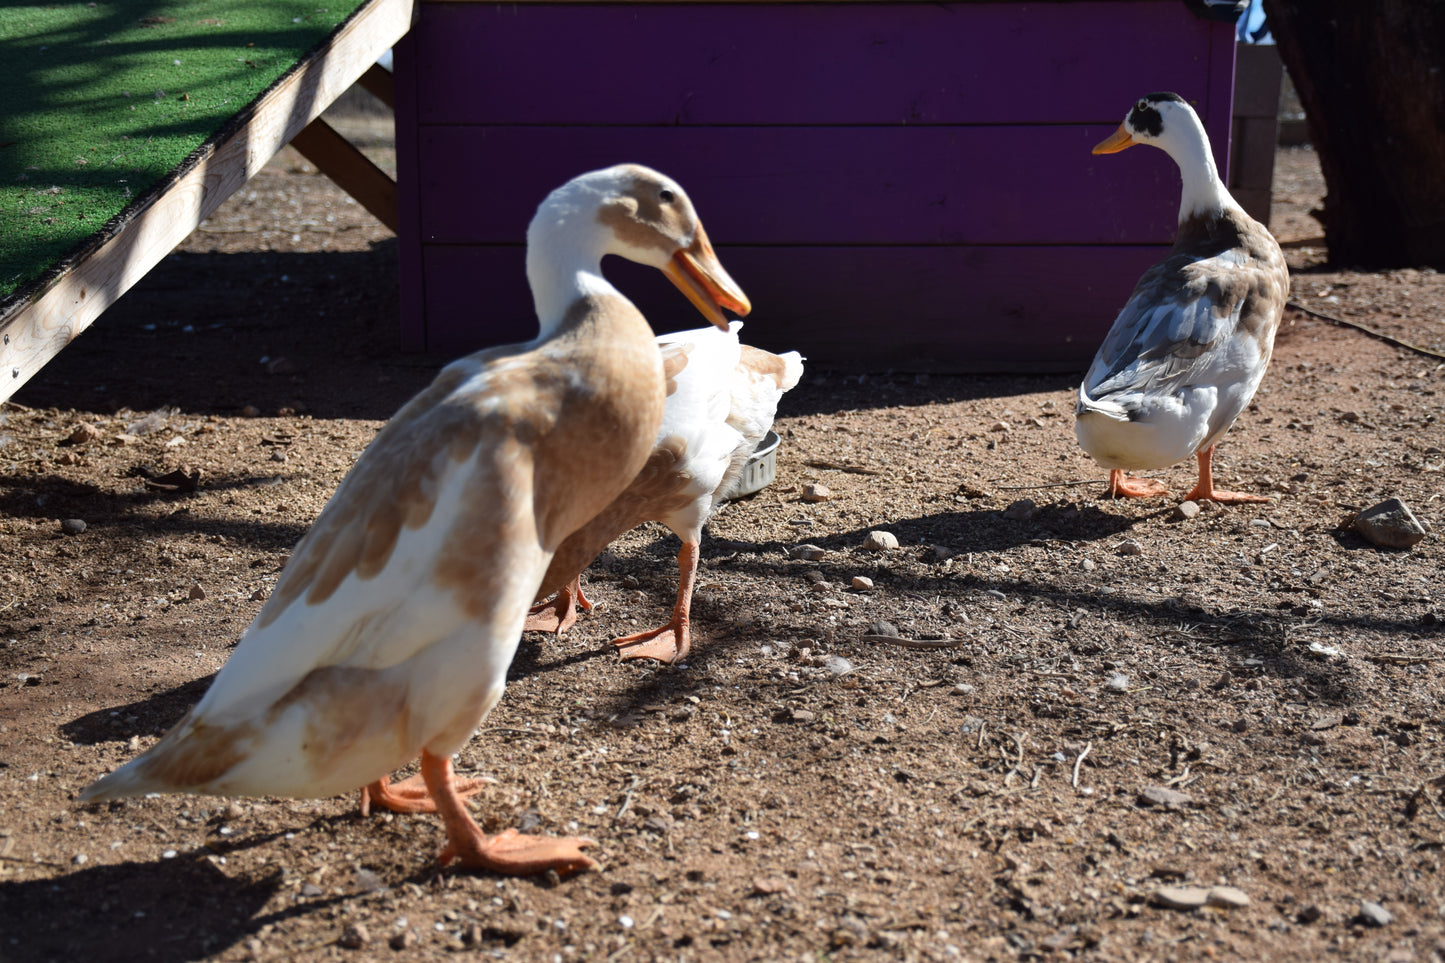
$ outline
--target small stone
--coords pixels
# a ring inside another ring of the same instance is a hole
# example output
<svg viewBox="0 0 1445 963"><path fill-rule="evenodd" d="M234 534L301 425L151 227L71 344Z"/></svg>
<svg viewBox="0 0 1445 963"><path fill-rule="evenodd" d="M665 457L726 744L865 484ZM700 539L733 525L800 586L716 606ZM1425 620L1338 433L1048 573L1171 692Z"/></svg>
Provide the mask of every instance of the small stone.
<svg viewBox="0 0 1445 963"><path fill-rule="evenodd" d="M825 557L827 553L825 549L810 543L805 543L789 548L787 553L790 558L811 561L818 561Z"/></svg>
<svg viewBox="0 0 1445 963"><path fill-rule="evenodd" d="M1200 504L1192 500L1182 502L1176 506L1170 516L1170 520L1177 521L1184 521L1192 519L1198 516L1202 510Z"/></svg>
<svg viewBox="0 0 1445 963"><path fill-rule="evenodd" d="M809 710L803 709L795 709L791 711L789 718L791 722L802 724L811 723L815 718L815 713Z"/></svg>
<svg viewBox="0 0 1445 963"><path fill-rule="evenodd" d="M75 518L64 519L61 523L61 529L65 534L74 535L80 534L86 531L88 525L83 519Z"/></svg>
<svg viewBox="0 0 1445 963"><path fill-rule="evenodd" d="M242 416L248 418L254 418L259 416L261 412L259 408L250 404L248 404L242 407L241 412Z"/></svg>
<svg viewBox="0 0 1445 963"><path fill-rule="evenodd" d="M1194 798L1189 794L1164 787L1152 786L1144 788L1139 794L1138 803L1143 806L1155 806L1168 810L1175 810L1194 804Z"/></svg>
<svg viewBox="0 0 1445 963"><path fill-rule="evenodd" d="M885 620L878 620L870 625L866 634L876 636L881 636L893 638L899 637L899 631L895 625Z"/></svg>
<svg viewBox="0 0 1445 963"><path fill-rule="evenodd" d="M103 434L98 428L86 423L80 423L62 443L75 446L87 444L101 438Z"/></svg>
<svg viewBox="0 0 1445 963"><path fill-rule="evenodd" d="M976 691L975 687L968 683L958 683L951 690L954 695L964 696L971 695Z"/></svg>
<svg viewBox="0 0 1445 963"><path fill-rule="evenodd" d="M1393 914L1377 902L1369 901L1361 901L1358 918L1360 922L1372 927L1384 927L1393 922Z"/></svg>
<svg viewBox="0 0 1445 963"><path fill-rule="evenodd" d="M56 457L55 462L59 465L69 466L79 464L81 460L79 456L72 452L62 452L62 453Z"/></svg>
<svg viewBox="0 0 1445 963"><path fill-rule="evenodd" d="M1426 531L1408 506L1398 498L1391 498L1361 512L1356 519L1352 527L1371 543L1387 548L1400 549L1411 548L1425 537Z"/></svg>
<svg viewBox="0 0 1445 963"><path fill-rule="evenodd" d="M126 446L134 444L139 441L139 437L134 434L123 432L112 437L111 444L115 445Z"/></svg>
<svg viewBox="0 0 1445 963"><path fill-rule="evenodd" d="M1007 432L1010 430L1010 426L1008 422L1001 420L991 424L988 430L991 432Z"/></svg>
<svg viewBox="0 0 1445 963"><path fill-rule="evenodd" d="M861 592L873 591L874 586L873 580L865 576L855 576L851 579L850 586L853 590Z"/></svg>
<svg viewBox="0 0 1445 963"><path fill-rule="evenodd" d="M88 862L89 856L83 853L74 855L73 862L78 865L83 865Z"/></svg>
<svg viewBox="0 0 1445 963"><path fill-rule="evenodd" d="M1037 504L1031 499L1025 498L1013 502L1003 510L1003 517L1010 520L1021 521L1027 521L1033 518L1037 511Z"/></svg>
<svg viewBox="0 0 1445 963"><path fill-rule="evenodd" d="M753 879L754 894L763 895L772 895L790 892L791 888L785 879L778 877L765 877Z"/></svg>
<svg viewBox="0 0 1445 963"><path fill-rule="evenodd" d="M415 931L409 929L392 936L388 943L391 949L398 951L408 949L416 945L419 941L419 937Z"/></svg>
<svg viewBox="0 0 1445 963"><path fill-rule="evenodd" d="M1186 886L1164 886L1155 891L1153 898L1157 904L1169 909L1186 910L1193 910L1205 906L1208 901L1208 890L1202 887Z"/></svg>
<svg viewBox="0 0 1445 963"><path fill-rule="evenodd" d="M952 558L958 554L955 550L947 546L941 545L932 545L932 554L935 561L943 562Z"/></svg>
<svg viewBox="0 0 1445 963"><path fill-rule="evenodd" d="M809 483L804 485L801 497L804 502L815 503L825 502L834 498L834 493L827 486L820 483Z"/></svg>
<svg viewBox="0 0 1445 963"><path fill-rule="evenodd" d="M308 882L302 885L300 892L303 896L312 898L324 895L324 890L315 883Z"/></svg>
<svg viewBox="0 0 1445 963"><path fill-rule="evenodd" d="M1095 562L1088 558L1084 558L1080 564L1082 570L1090 572L1094 571L1097 567Z"/></svg>
<svg viewBox="0 0 1445 963"><path fill-rule="evenodd" d="M838 655L830 655L824 660L823 668L830 674L835 677L840 677L852 671L853 667L850 661L843 657Z"/></svg>
<svg viewBox="0 0 1445 963"><path fill-rule="evenodd" d="M1251 899L1244 891L1232 886L1219 885L1209 888L1207 895L1207 901L1209 905L1225 908L1245 908L1251 905Z"/></svg>
<svg viewBox="0 0 1445 963"><path fill-rule="evenodd" d="M1116 552L1122 556L1136 556L1143 554L1143 547L1137 540L1129 539L1120 543L1117 547Z"/></svg>
<svg viewBox="0 0 1445 963"><path fill-rule="evenodd" d="M202 586L198 582L192 584L188 592L188 598L192 600L204 600L207 596L207 594Z"/></svg>
<svg viewBox="0 0 1445 963"><path fill-rule="evenodd" d="M887 552L899 548L899 542L896 536L889 532L883 531L871 531L865 538L862 544L862 548L867 551L878 552Z"/></svg>
<svg viewBox="0 0 1445 963"><path fill-rule="evenodd" d="M370 933L363 923L352 923L345 927L337 941L340 946L347 949L359 949L367 945L371 940Z"/></svg>
<svg viewBox="0 0 1445 963"><path fill-rule="evenodd" d="M1313 904L1303 907L1296 916L1296 921L1304 925L1309 925L1318 921L1323 918L1324 914L1323 910L1317 905Z"/></svg>
<svg viewBox="0 0 1445 963"><path fill-rule="evenodd" d="M264 601L267 597L264 589L258 589L249 596L250 601Z"/></svg>

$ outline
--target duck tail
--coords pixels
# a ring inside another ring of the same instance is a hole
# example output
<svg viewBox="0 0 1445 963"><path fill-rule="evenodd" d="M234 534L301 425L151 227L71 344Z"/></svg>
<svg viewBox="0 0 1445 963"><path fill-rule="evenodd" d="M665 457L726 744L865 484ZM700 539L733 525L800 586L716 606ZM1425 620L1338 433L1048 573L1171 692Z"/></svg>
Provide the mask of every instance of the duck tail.
<svg viewBox="0 0 1445 963"><path fill-rule="evenodd" d="M1091 413L1098 414L1115 421L1130 421L1128 410L1122 405L1113 401L1092 398L1087 394L1087 384L1081 384L1078 393L1078 398L1076 406L1076 417Z"/></svg>

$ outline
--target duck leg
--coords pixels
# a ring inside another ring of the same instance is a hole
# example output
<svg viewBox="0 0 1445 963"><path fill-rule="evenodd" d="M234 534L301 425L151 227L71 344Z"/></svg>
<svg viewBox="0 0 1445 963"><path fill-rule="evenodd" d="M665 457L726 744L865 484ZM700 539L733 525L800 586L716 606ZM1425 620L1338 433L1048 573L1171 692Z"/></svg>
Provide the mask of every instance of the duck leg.
<svg viewBox="0 0 1445 963"><path fill-rule="evenodd" d="M1214 445L1197 453L1199 477L1196 486L1185 496L1186 500L1199 501L1207 500L1225 504L1250 503L1266 503L1274 500L1267 496L1221 490L1214 487L1212 475L1212 459Z"/></svg>
<svg viewBox="0 0 1445 963"><path fill-rule="evenodd" d="M1169 490L1163 483L1152 479L1136 478L1128 476L1120 469L1110 470L1108 496L1112 498L1125 497L1155 497L1167 495Z"/></svg>
<svg viewBox="0 0 1445 963"><path fill-rule="evenodd" d="M582 592L579 574L551 600L531 606L523 631L541 631L559 635L575 623L579 606L584 611L591 611L593 604Z"/></svg>
<svg viewBox="0 0 1445 963"><path fill-rule="evenodd" d="M433 755L423 749L421 757L422 777L446 828L448 843L439 855L439 863L444 866L455 860L465 867L489 870L500 874L520 876L533 875L553 870L563 875L597 867L597 863L580 851L582 847L595 844L593 840L582 838L558 838L524 835L511 828L493 837L487 837L468 813L460 794L455 791L450 757Z"/></svg>
<svg viewBox="0 0 1445 963"><path fill-rule="evenodd" d="M429 793L424 780L421 775L414 775L398 783L391 783L389 777L384 776L362 788L359 803L359 812L363 818L369 816L372 806L398 813L431 813L437 811L435 803ZM453 780L453 789L459 796L466 798L478 793L489 780L468 778Z"/></svg>
<svg viewBox="0 0 1445 963"><path fill-rule="evenodd" d="M670 621L658 628L612 640L612 644L622 651L622 659L648 658L667 663L675 663L686 657L690 651L690 605L695 579L700 547L698 543L684 540L678 554L679 586L673 613Z"/></svg>

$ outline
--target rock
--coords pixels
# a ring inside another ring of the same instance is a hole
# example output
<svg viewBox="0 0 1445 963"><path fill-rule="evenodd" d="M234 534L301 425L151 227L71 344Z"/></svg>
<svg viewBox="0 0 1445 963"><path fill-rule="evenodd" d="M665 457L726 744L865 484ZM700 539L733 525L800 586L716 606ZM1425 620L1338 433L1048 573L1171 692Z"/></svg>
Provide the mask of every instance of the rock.
<svg viewBox="0 0 1445 963"><path fill-rule="evenodd" d="M801 497L804 502L817 503L829 501L834 498L834 494L827 486L820 483L809 483L804 485Z"/></svg>
<svg viewBox="0 0 1445 963"><path fill-rule="evenodd" d="M314 883L308 882L303 884L300 891L303 896L312 898L324 895L324 890L319 886Z"/></svg>
<svg viewBox="0 0 1445 963"><path fill-rule="evenodd" d="M895 638L899 637L900 633L896 626L885 620L878 620L869 626L866 634L871 635Z"/></svg>
<svg viewBox="0 0 1445 963"><path fill-rule="evenodd" d="M955 695L965 696L973 694L976 690L974 686L968 683L957 683L951 691Z"/></svg>
<svg viewBox="0 0 1445 963"><path fill-rule="evenodd" d="M814 544L806 543L790 547L787 553L790 558L811 561L820 560L826 556L826 550Z"/></svg>
<svg viewBox="0 0 1445 963"><path fill-rule="evenodd" d="M136 443L140 440L137 435L125 432L121 432L112 437L110 444L124 446L131 445Z"/></svg>
<svg viewBox="0 0 1445 963"><path fill-rule="evenodd" d="M408 929L392 936L388 944L391 949L399 951L408 949L416 945L419 941L419 936L414 930Z"/></svg>
<svg viewBox="0 0 1445 963"><path fill-rule="evenodd" d="M260 409L253 405L247 404L241 408L241 416L248 418L254 418L260 415Z"/></svg>
<svg viewBox="0 0 1445 963"><path fill-rule="evenodd" d="M159 491L181 493L187 493L197 491L203 474L200 470L188 466L175 469L160 475L146 474L143 481L147 487Z"/></svg>
<svg viewBox="0 0 1445 963"><path fill-rule="evenodd" d="M1080 566L1083 571L1094 571L1097 567L1095 562L1087 557L1081 560Z"/></svg>
<svg viewBox="0 0 1445 963"><path fill-rule="evenodd" d="M1117 554L1124 556L1136 556L1143 554L1143 547L1137 540L1129 539L1120 543L1116 549Z"/></svg>
<svg viewBox="0 0 1445 963"><path fill-rule="evenodd" d="M1170 520L1175 521L1184 521L1192 519L1198 516L1201 512L1201 508L1200 504L1194 501L1185 501L1177 505L1170 516Z"/></svg>
<svg viewBox="0 0 1445 963"><path fill-rule="evenodd" d="M988 430L991 432L1007 432L1010 430L1010 426L1008 422L1001 420L991 424Z"/></svg>
<svg viewBox="0 0 1445 963"><path fill-rule="evenodd" d="M348 949L360 949L371 942L371 937L365 925L361 923L353 923L344 928L337 942L339 946Z"/></svg>
<svg viewBox="0 0 1445 963"><path fill-rule="evenodd" d="M80 464L81 458L72 452L64 452L57 456L55 460L56 464L68 466Z"/></svg>
<svg viewBox="0 0 1445 963"><path fill-rule="evenodd" d="M815 717L815 713L810 710L802 709L793 709L789 715L789 720L795 723L804 724L814 721Z"/></svg>
<svg viewBox="0 0 1445 963"><path fill-rule="evenodd" d="M830 655L824 660L823 667L828 673L835 677L839 677L852 671L853 667L849 660L839 655Z"/></svg>
<svg viewBox="0 0 1445 963"><path fill-rule="evenodd" d="M63 519L60 526L63 533L70 535L77 535L85 532L87 528L87 524L83 519L75 518Z"/></svg>
<svg viewBox="0 0 1445 963"><path fill-rule="evenodd" d="M1037 511L1037 505L1032 499L1025 498L1012 502L1002 513L1005 519L1020 521L1027 521L1033 518Z"/></svg>
<svg viewBox="0 0 1445 963"><path fill-rule="evenodd" d="M188 592L188 598L194 600L206 600L207 594L202 586L197 582L192 584Z"/></svg>
<svg viewBox="0 0 1445 963"><path fill-rule="evenodd" d="M851 579L850 586L854 591L865 592L873 590L874 584L872 580L865 576L855 576Z"/></svg>
<svg viewBox="0 0 1445 963"><path fill-rule="evenodd" d="M1377 902L1370 901L1361 901L1358 920L1368 926L1377 927L1384 927L1393 922L1393 914Z"/></svg>
<svg viewBox="0 0 1445 963"><path fill-rule="evenodd" d="M1391 498L1359 513L1353 524L1354 529L1370 542L1383 547L1397 549L1409 549L1426 537L1426 531L1407 505L1398 498Z"/></svg>
<svg viewBox="0 0 1445 963"><path fill-rule="evenodd" d="M1207 895L1207 901L1209 905L1225 908L1245 908L1251 905L1251 899L1246 893L1236 887L1220 885L1209 888Z"/></svg>
<svg viewBox="0 0 1445 963"><path fill-rule="evenodd" d="M899 549L898 539L891 533L884 531L871 531L865 538L861 547L866 551L883 552Z"/></svg>
<svg viewBox="0 0 1445 963"><path fill-rule="evenodd" d="M1209 891L1202 887L1188 886L1164 886L1154 892L1153 899L1155 903L1166 908L1181 910L1192 910L1200 908L1207 904Z"/></svg>
<svg viewBox="0 0 1445 963"><path fill-rule="evenodd" d="M958 554L954 549L941 545L934 545L932 548L932 554L935 561L942 562L954 557Z"/></svg>
<svg viewBox="0 0 1445 963"><path fill-rule="evenodd" d="M80 423L61 444L77 446L87 444L100 438L104 435L98 428L86 423Z"/></svg>
<svg viewBox="0 0 1445 963"><path fill-rule="evenodd" d="M758 895L772 895L792 892L791 887L787 881L780 877L762 877L753 879L753 892Z"/></svg>
<svg viewBox="0 0 1445 963"><path fill-rule="evenodd" d="M267 597L264 589L257 589L248 597L253 601L264 601Z"/></svg>
<svg viewBox="0 0 1445 963"><path fill-rule="evenodd" d="M1189 794L1164 787L1152 786L1144 789L1139 793L1138 802L1141 806L1155 806L1168 810L1175 810L1194 804L1194 798Z"/></svg>
<svg viewBox="0 0 1445 963"><path fill-rule="evenodd" d="M1304 925L1309 925L1318 921L1323 918L1324 914L1323 910L1317 905L1313 904L1303 907L1296 916L1296 921Z"/></svg>

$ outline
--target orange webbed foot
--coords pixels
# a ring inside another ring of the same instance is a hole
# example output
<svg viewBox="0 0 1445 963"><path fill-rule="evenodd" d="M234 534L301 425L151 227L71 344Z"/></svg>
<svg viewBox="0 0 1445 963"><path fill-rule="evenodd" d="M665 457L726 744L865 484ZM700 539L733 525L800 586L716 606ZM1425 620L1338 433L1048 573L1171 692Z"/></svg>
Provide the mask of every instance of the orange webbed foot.
<svg viewBox="0 0 1445 963"><path fill-rule="evenodd" d="M467 868L482 869L510 876L530 876L554 870L563 876L598 867L597 862L581 852L582 847L596 845L595 841L584 837L546 837L521 834L515 829L508 829L489 839L477 829L468 833L459 833L452 837L439 855L439 863L444 866L454 861Z"/></svg>
<svg viewBox="0 0 1445 963"><path fill-rule="evenodd" d="M1202 489L1198 486L1186 495L1186 500L1195 501L1211 501L1221 504L1271 503L1275 499L1269 496L1223 490L1214 488Z"/></svg>
<svg viewBox="0 0 1445 963"><path fill-rule="evenodd" d="M391 783L389 777L384 777L362 788L359 807L361 817L369 816L372 807L399 813L434 813L438 810L421 775L414 775L397 783ZM485 786L488 780L478 778L452 779L452 786L457 795L462 798L473 796Z"/></svg>
<svg viewBox="0 0 1445 963"><path fill-rule="evenodd" d="M1110 472L1107 496L1113 498L1123 497L1134 498L1157 497L1167 495L1169 491L1167 486L1157 480L1127 476L1122 470L1115 469Z"/></svg>
<svg viewBox="0 0 1445 963"><path fill-rule="evenodd" d="M619 649L622 660L650 659L669 664L676 664L690 653L690 638L686 627L679 629L670 621L659 628L613 639L611 644Z"/></svg>
<svg viewBox="0 0 1445 963"><path fill-rule="evenodd" d="M524 625L524 631L537 631L559 635L574 625L577 619L577 611L579 607L585 611L590 611L594 605L582 592L579 579L575 579L550 600L533 606L528 611L528 616Z"/></svg>

